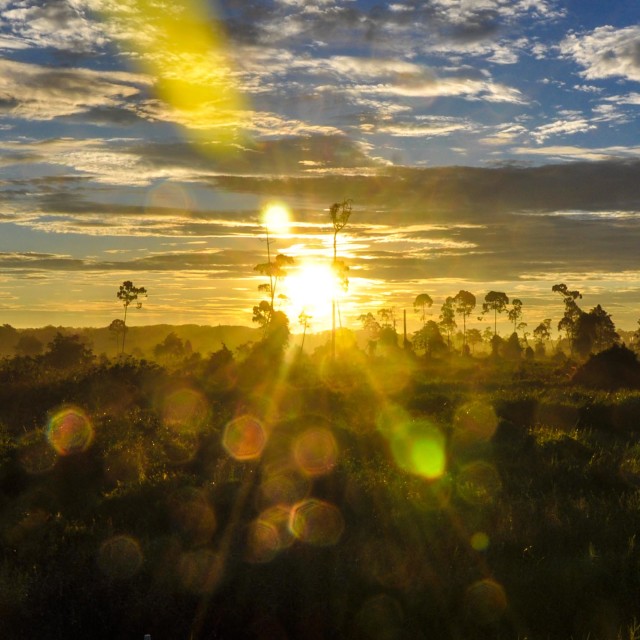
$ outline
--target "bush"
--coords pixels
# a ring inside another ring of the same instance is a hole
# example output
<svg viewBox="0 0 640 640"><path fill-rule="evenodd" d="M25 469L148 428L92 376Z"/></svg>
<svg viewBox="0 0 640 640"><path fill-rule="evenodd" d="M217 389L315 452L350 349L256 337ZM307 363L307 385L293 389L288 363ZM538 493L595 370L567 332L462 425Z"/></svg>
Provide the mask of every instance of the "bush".
<svg viewBox="0 0 640 640"><path fill-rule="evenodd" d="M616 345L591 357L585 364L579 367L572 378L572 382L586 387L613 391L624 388L633 389L640 389L640 364L635 353L626 347Z"/></svg>

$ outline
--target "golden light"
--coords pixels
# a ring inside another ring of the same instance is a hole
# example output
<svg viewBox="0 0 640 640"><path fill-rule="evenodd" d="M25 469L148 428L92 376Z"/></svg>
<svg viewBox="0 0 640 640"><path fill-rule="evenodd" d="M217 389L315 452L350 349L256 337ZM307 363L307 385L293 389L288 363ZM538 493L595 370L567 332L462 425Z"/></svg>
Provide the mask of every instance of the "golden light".
<svg viewBox="0 0 640 640"><path fill-rule="evenodd" d="M337 281L330 265L318 263L301 264L297 270L292 272L284 281L284 292L287 297L287 312L292 321L303 312L311 317L315 329L330 320L331 315L332 301L343 296L344 292Z"/></svg>
<svg viewBox="0 0 640 640"><path fill-rule="evenodd" d="M271 204L265 208L262 217L262 222L269 232L270 233L282 234L289 232L290 220L290 214L288 208L282 204Z"/></svg>
<svg viewBox="0 0 640 640"><path fill-rule="evenodd" d="M102 14L110 29L110 33L120 42L122 49L134 52L137 65L151 81L156 95L163 101L163 105L146 105L157 119L170 119L183 125L194 142L199 143L202 151L218 152L223 151L230 152L241 139L248 116L247 106L237 87L237 74L225 35L212 14L212 8L200 0L174 0L169 4L144 0L130 0L124 3L113 2L103 3Z"/></svg>

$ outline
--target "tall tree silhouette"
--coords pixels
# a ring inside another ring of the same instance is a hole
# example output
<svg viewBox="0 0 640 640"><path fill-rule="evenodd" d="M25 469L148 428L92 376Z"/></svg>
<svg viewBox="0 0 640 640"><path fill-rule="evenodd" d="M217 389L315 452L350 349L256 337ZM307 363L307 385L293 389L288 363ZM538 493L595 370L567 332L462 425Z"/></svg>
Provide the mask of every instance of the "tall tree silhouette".
<svg viewBox="0 0 640 640"><path fill-rule="evenodd" d="M136 303L136 308L139 309L142 307L142 303L138 298L147 296L147 291L145 287L135 287L132 282L127 280L121 284L117 293L117 298L122 302L124 309L124 316L123 323L124 329L122 333L122 349L121 353L124 353L126 333L126 326L127 312L129 307L132 303Z"/></svg>
<svg viewBox="0 0 640 640"><path fill-rule="evenodd" d="M509 303L509 297L503 292L491 291L484 297L483 309L482 313L485 314L493 311L494 315L494 335L497 335L497 315L503 313Z"/></svg>
<svg viewBox="0 0 640 640"><path fill-rule="evenodd" d="M583 298L578 290L569 290L566 284L560 283L552 286L552 291L560 294L563 298L565 309L563 317L558 324L558 330L565 333L569 342L571 354L573 353L574 347L576 324L581 313L583 313L575 300Z"/></svg>
<svg viewBox="0 0 640 640"><path fill-rule="evenodd" d="M426 323L426 309L432 306L433 302L432 298L426 293L423 293L416 296L413 305L415 311L420 313L421 320L423 327Z"/></svg>
<svg viewBox="0 0 640 640"><path fill-rule="evenodd" d="M472 313L476 306L476 297L468 291L464 290L460 290L453 299L453 301L455 312L461 316L463 320L463 350L465 350L466 344L466 318Z"/></svg>
<svg viewBox="0 0 640 640"><path fill-rule="evenodd" d="M447 346L450 348L451 336L457 325L455 320L454 297L447 297L441 308L439 327L444 331L447 337Z"/></svg>
<svg viewBox="0 0 640 640"><path fill-rule="evenodd" d="M264 328L263 339L266 338L270 325L273 321L275 312L275 300L279 284L286 274L286 268L294 264L294 259L283 254L277 254L273 260L271 248L275 241L271 236L269 224L265 223L264 227L266 240L267 254L267 262L258 264L254 267L254 271L256 271L267 277L268 281L259 285L258 290L269 295L269 300L263 300L257 305L253 307L253 315L252 320Z"/></svg>
<svg viewBox="0 0 640 640"><path fill-rule="evenodd" d="M508 311L507 315L509 320L513 323L514 327L514 334L520 328L526 327L526 323L519 322L522 317L522 308L523 304L521 300L516 298L512 300L512 307Z"/></svg>
<svg viewBox="0 0 640 640"><path fill-rule="evenodd" d="M352 200L348 199L340 203L335 203L330 206L330 214L333 230L333 258L332 267L337 280L345 290L348 288L348 267L344 262L337 259L337 239L339 232L345 228L351 215L352 209ZM334 294L332 302L332 358L335 359L336 341L336 299Z"/></svg>

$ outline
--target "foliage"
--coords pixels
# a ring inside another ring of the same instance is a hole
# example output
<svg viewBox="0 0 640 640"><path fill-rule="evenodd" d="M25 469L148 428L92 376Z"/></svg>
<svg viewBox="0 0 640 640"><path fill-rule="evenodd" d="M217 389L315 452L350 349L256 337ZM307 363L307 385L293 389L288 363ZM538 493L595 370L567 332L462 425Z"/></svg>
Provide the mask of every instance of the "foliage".
<svg viewBox="0 0 640 640"><path fill-rule="evenodd" d="M520 299L512 299L512 307L508 311L508 317L509 321L513 323L514 327L514 332L517 332L518 328L523 328L525 324L519 322L522 316L522 308L523 304Z"/></svg>
<svg viewBox="0 0 640 640"><path fill-rule="evenodd" d="M15 346L15 351L17 355L21 356L34 357L42 354L44 346L40 340L32 334L21 333Z"/></svg>
<svg viewBox="0 0 640 640"><path fill-rule="evenodd" d="M619 343L620 339L610 316L599 304L588 313L581 312L576 319L574 329L574 344L576 352L582 357L586 357L591 353L596 353Z"/></svg>
<svg viewBox="0 0 640 640"><path fill-rule="evenodd" d="M486 294L482 308L482 313L485 314L490 312L494 312L494 335L497 335L497 315L504 312L509 301L508 296L503 292L490 291Z"/></svg>
<svg viewBox="0 0 640 640"><path fill-rule="evenodd" d="M476 299L474 295L468 291L464 290L460 290L452 300L455 310L455 312L461 316L463 320L463 346L466 346L466 320L472 313L476 306Z"/></svg>
<svg viewBox="0 0 640 640"><path fill-rule="evenodd" d="M574 374L573 381L577 384L589 387L612 390L624 388L640 389L640 364L635 353L624 346L614 345L607 349L591 356Z"/></svg>
<svg viewBox="0 0 640 640"><path fill-rule="evenodd" d="M413 303L414 311L418 312L421 314L420 316L423 327L426 323L426 309L431 307L433 304L433 300L427 293L423 293L416 296Z"/></svg>
<svg viewBox="0 0 640 640"><path fill-rule="evenodd" d="M351 342L333 362L326 350L289 364L284 356L289 320L277 311L266 338L255 345L243 363L225 345L193 367L166 368L130 358L72 369L53 369L43 357L0 360L0 532L4 551L0 560L0 602L5 637L120 638L136 633L171 638L260 637L421 637L427 628L434 638L614 638L640 618L637 532L640 525L640 391L590 388L553 362L500 358L418 358L400 349L371 361ZM604 379L619 380L640 367L634 354L620 346L592 356ZM234 457L228 425L250 426L245 444L262 447L254 458ZM71 431L84 422L94 430L86 448L64 448L64 431L51 437L57 423ZM412 463L423 462L441 445L442 475L421 476ZM413 339L433 340L445 348L436 322L429 320ZM320 514L295 526L301 505ZM67 424L50 419L71 408L76 410ZM505 345L522 347L514 333ZM603 635L603 620L612 622Z"/></svg>
<svg viewBox="0 0 640 640"><path fill-rule="evenodd" d="M428 320L420 330L414 333L413 340L414 349L422 351L429 357L438 357L442 355L446 352L447 348L437 323L432 320Z"/></svg>
<svg viewBox="0 0 640 640"><path fill-rule="evenodd" d="M454 303L454 297L447 297L441 309L439 326L445 333L447 337L447 345L450 346L450 340L452 332L456 327Z"/></svg>
<svg viewBox="0 0 640 640"><path fill-rule="evenodd" d="M563 298L565 309L563 317L558 324L558 330L565 333L568 340L569 340L572 353L574 348L575 329L578 318L582 312L575 300L582 298L582 296L578 290L569 290L564 283L553 285L552 291L560 294Z"/></svg>
<svg viewBox="0 0 640 640"><path fill-rule="evenodd" d="M170 332L162 342L155 346L153 352L155 357L160 359L164 358L173 359L177 359L185 356L186 352L185 345L175 332Z"/></svg>
<svg viewBox="0 0 640 640"><path fill-rule="evenodd" d="M142 307L142 302L139 298L147 296L147 291L145 287L135 287L132 282L127 280L121 284L117 293L117 298L122 302L124 309L124 315L121 335L122 333L122 348L121 353L124 354L126 334L126 326L127 312L130 305L135 303L138 310Z"/></svg>
<svg viewBox="0 0 640 640"><path fill-rule="evenodd" d="M83 366L91 362L95 357L90 349L82 341L79 335L64 335L58 332L52 341L47 345L47 351L43 357L43 361L47 364L58 369L65 369Z"/></svg>

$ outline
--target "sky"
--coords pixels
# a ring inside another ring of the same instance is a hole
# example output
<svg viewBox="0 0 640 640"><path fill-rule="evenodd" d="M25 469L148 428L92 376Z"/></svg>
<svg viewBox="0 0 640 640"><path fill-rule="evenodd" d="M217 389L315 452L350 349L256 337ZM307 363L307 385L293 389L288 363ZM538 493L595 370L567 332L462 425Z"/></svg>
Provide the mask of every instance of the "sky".
<svg viewBox="0 0 640 640"><path fill-rule="evenodd" d="M130 324L251 324L252 307L263 297L256 287L264 281L253 267L267 260L267 231L271 250L294 257L296 263L280 291L289 296L280 303L295 327L301 309L312 315L312 329L327 328L330 292L324 274L332 253L331 203L352 200L352 216L338 239L338 252L350 267L349 290L340 298L340 321L356 328L358 315L384 308L406 309L411 330L419 325L412 301L424 292L435 300L429 316L437 320L442 302L462 289L475 293L479 307L491 289L521 299L529 331L548 316L556 325L562 314L562 299L550 289L560 281L582 292L585 310L601 303L621 328L634 329L640 316L640 152L640 12L636 0L405 0L383 3L359 0L15 0L0 0L0 322L16 326L106 326L123 312L115 293L125 279L149 290L142 308L128 315ZM271 206L285 206L291 215L288 228L264 219Z"/></svg>

